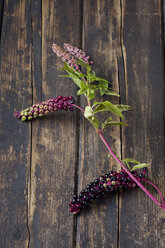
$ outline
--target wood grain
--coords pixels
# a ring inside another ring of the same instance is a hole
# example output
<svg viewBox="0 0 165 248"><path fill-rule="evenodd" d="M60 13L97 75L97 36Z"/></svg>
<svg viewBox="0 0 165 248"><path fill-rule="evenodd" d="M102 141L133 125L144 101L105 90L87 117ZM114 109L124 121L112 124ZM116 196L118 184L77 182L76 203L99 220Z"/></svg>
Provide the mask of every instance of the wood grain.
<svg viewBox="0 0 165 248"><path fill-rule="evenodd" d="M77 112L68 112L62 111L53 114L47 118L41 120L37 120L33 123L32 130L32 153L31 176L29 202L29 216L30 240L30 247L72 247L75 239L73 216L69 212L69 203L74 193L75 182L74 182L78 148L77 143ZM81 9L80 1L56 1L42 1L42 29L42 33L38 33L38 40L42 35L42 76L39 69L40 64L35 63L38 73L35 77L34 73L33 89L35 102L47 99L61 95L66 96L75 94L76 87L71 80L65 80L59 77L59 69L62 63L52 52L52 45L54 41L61 45L66 42L79 46L80 42L80 7ZM34 20L34 31L41 27L39 23L40 17ZM37 43L37 36L34 42L34 49L36 49ZM39 83L37 75L42 78L42 82ZM40 60L36 58L37 54L33 54L35 59Z"/></svg>
<svg viewBox="0 0 165 248"><path fill-rule="evenodd" d="M1 77L1 104L0 109L1 115L0 120L1 124L0 133L1 160L0 173L0 237L0 247L15 247L20 248L28 246L29 239L29 235L27 223L27 180L29 173L30 151L31 144L30 140L31 132L30 124L21 122L13 117L13 112L31 105L31 46L30 13L30 2L25 0L21 1L11 1L5 1L1 41L1 49L0 53L1 63L0 73Z"/></svg>
<svg viewBox="0 0 165 248"><path fill-rule="evenodd" d="M1 37L1 30L3 18L4 8L4 0L1 0L0 3L0 39Z"/></svg>
<svg viewBox="0 0 165 248"><path fill-rule="evenodd" d="M123 157L132 157L142 162L149 162L151 165L149 169L149 174L148 178L158 186L165 196L164 177L165 173L164 160L164 125L163 114L164 108L163 104L164 100L163 44L162 28L161 1L134 1L134 3L130 1L122 1L121 9L122 15L122 31L123 37L122 42L123 58L123 62L125 77L120 84L122 98L122 102L125 102L135 107L135 111L127 113L126 117L129 122L129 128L122 132ZM120 247L153 247L165 247L165 213L151 201L140 189L134 190L130 194L124 193L120 199ZM159 197L152 187L147 186L150 191L157 197Z"/></svg>
<svg viewBox="0 0 165 248"><path fill-rule="evenodd" d="M74 95L77 103L83 107L87 104L83 98L76 97L77 87L68 79L59 78L59 68L63 65L53 53L51 47L53 42L62 45L66 42L82 48L92 58L97 75L115 83L113 87L121 96L120 102L135 106L136 109L125 114L129 127L121 130L117 127L107 132L105 138L120 157L133 157L143 162L151 163L148 178L156 184L165 196L164 177L165 173L164 160L164 39L164 17L165 1L157 0L89 0L0 0L0 34L1 38L0 57L0 168L0 248L52 248L56 247L83 248L107 247L114 248L149 248L165 248L165 214L139 188L123 193L110 195L105 199L95 202L91 208L84 210L76 217L69 213L69 203L74 193L78 193L91 181L112 169L119 169L114 160L108 157L107 151L91 124L87 122L78 111L70 112L57 112L46 118L27 123L23 123L13 117L13 111L26 108L32 104L60 95ZM157 197L155 190L151 186L146 187ZM112 102L118 102L118 98L112 98ZM110 100L108 95L103 100ZM102 99L97 95L97 101Z"/></svg>
<svg viewBox="0 0 165 248"><path fill-rule="evenodd" d="M115 82L114 86L114 90L119 91L118 64L118 56L120 56L120 42L118 33L120 29L120 1L96 1L84 1L84 13L83 17L84 21L83 30L83 48L91 57L94 62L94 70L96 70L97 75L101 77L106 78L111 82ZM77 237L77 247L86 247L87 243L89 247L113 247L117 247L118 231L118 194L112 194L106 199L99 201L92 206L90 210L83 211L78 218ZM102 174L104 174L112 169L112 168L117 170L118 166L112 158L108 158L108 153L104 145L91 125L82 117L81 121L80 138L80 148L79 171L79 191L89 183ZM116 127L105 134L107 141L112 144L112 148L115 149L119 156L121 151L120 134L120 128ZM118 103L118 98L111 98L112 101ZM103 99L106 100L110 100L108 96ZM106 115L102 116L101 118L106 118Z"/></svg>

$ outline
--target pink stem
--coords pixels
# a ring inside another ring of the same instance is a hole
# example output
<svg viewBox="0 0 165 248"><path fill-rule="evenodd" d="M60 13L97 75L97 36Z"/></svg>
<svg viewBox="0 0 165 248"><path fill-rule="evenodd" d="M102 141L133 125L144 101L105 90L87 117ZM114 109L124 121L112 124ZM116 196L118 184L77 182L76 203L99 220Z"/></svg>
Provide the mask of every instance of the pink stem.
<svg viewBox="0 0 165 248"><path fill-rule="evenodd" d="M123 169L136 183L151 199L152 199L159 207L160 205L165 212L165 208L164 204L165 206L164 201L162 205L147 189L133 176L133 175L123 164L117 157L113 152L103 136L103 135L99 129L98 132L98 133L100 137L106 146L110 153L114 158L120 165Z"/></svg>
<svg viewBox="0 0 165 248"><path fill-rule="evenodd" d="M83 112L85 112L82 108L75 104L71 104L71 103L69 104L77 108Z"/></svg>
<svg viewBox="0 0 165 248"><path fill-rule="evenodd" d="M148 180L143 178L140 180L142 180L150 184L156 189L160 196L163 204L165 204L164 199L161 192L160 191L157 186Z"/></svg>
<svg viewBox="0 0 165 248"><path fill-rule="evenodd" d="M117 157L113 152L112 150L106 141L102 133L98 128L97 131L100 137L105 145L109 151L109 152L113 157L120 165L123 169L130 177L134 181L135 181L138 186L150 197L153 201L165 211L165 206L164 199L162 202L162 204L144 187L133 175L124 165ZM83 112L86 112L83 109L75 104L71 104L75 107L79 109ZM160 192L161 200L163 199L163 198L161 192L159 191L157 192ZM157 189L158 191L159 189L157 188L156 186ZM153 185L154 186L155 188L155 185Z"/></svg>

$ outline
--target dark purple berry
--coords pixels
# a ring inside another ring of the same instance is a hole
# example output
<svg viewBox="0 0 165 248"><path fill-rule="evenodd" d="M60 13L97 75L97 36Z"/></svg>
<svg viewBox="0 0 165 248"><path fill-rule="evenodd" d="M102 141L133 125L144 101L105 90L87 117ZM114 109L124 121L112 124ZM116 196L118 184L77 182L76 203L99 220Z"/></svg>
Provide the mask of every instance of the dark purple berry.
<svg viewBox="0 0 165 248"><path fill-rule="evenodd" d="M71 111L75 111L74 110L73 106L69 106L69 110Z"/></svg>
<svg viewBox="0 0 165 248"><path fill-rule="evenodd" d="M59 104L58 105L58 109L61 110L63 109L63 105Z"/></svg>
<svg viewBox="0 0 165 248"><path fill-rule="evenodd" d="M72 104L76 103L75 102L75 101L76 100L72 99L68 101Z"/></svg>
<svg viewBox="0 0 165 248"><path fill-rule="evenodd" d="M140 178L144 178L144 174L140 173L139 176Z"/></svg>
<svg viewBox="0 0 165 248"><path fill-rule="evenodd" d="M142 169L142 173L145 175L148 171L148 169L146 167Z"/></svg>
<svg viewBox="0 0 165 248"><path fill-rule="evenodd" d="M115 181L116 179L116 177L115 176L111 176L111 181Z"/></svg>
<svg viewBox="0 0 165 248"><path fill-rule="evenodd" d="M73 198L72 203L76 203L76 199L74 199Z"/></svg>

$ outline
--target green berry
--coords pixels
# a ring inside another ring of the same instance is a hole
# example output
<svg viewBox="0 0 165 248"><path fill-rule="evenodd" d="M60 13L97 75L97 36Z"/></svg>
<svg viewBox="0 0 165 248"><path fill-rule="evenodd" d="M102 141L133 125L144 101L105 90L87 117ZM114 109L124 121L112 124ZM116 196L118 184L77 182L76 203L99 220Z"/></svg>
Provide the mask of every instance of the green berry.
<svg viewBox="0 0 165 248"><path fill-rule="evenodd" d="M26 121L26 116L22 116L21 120L24 121Z"/></svg>
<svg viewBox="0 0 165 248"><path fill-rule="evenodd" d="M32 120L33 118L34 117L30 116L29 115L28 120Z"/></svg>
<svg viewBox="0 0 165 248"><path fill-rule="evenodd" d="M33 115L35 119L36 118L38 117L38 113L36 112L35 111Z"/></svg>

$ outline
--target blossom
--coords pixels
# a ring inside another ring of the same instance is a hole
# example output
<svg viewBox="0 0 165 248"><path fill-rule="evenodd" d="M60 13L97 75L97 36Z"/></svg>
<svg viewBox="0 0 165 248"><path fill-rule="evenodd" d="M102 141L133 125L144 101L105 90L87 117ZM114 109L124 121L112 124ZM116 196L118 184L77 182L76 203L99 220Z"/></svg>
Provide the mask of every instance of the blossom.
<svg viewBox="0 0 165 248"><path fill-rule="evenodd" d="M53 52L59 57L61 57L61 58L63 62L67 62L71 68L78 69L79 69L78 65L78 60L82 59L84 63L87 64L92 64L93 62L89 60L89 56L86 56L85 52L78 48L66 43L64 43L64 49L57 45L58 44L53 44L52 47Z"/></svg>

